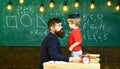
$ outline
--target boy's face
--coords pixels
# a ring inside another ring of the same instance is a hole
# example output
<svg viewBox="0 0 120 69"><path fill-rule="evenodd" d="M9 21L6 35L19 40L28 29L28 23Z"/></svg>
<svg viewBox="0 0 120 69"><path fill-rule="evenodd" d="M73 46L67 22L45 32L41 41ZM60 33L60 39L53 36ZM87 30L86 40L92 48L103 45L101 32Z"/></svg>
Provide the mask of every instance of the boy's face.
<svg viewBox="0 0 120 69"><path fill-rule="evenodd" d="M76 24L72 23L74 24L70 23L69 24L70 29L74 29L75 25Z"/></svg>

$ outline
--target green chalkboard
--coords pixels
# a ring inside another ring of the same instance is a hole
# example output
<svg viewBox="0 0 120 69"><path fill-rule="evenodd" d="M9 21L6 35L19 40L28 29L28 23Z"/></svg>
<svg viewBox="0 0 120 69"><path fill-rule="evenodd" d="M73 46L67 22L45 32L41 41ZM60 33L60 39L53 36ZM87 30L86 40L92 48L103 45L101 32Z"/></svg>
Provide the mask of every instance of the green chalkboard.
<svg viewBox="0 0 120 69"><path fill-rule="evenodd" d="M48 7L50 1L48 0L42 0L42 2L45 7L45 12L42 13L38 11L41 1L39 0L25 0L25 3L20 5L19 0L10 0L14 7L12 11L8 11L6 8L7 4L8 4L9 0L4 0L0 5L0 46L41 46L41 43L42 41L49 32L47 27L47 23L50 18L55 17L59 18L62 20L62 24L65 30L65 37L62 39L60 39L61 46L67 46L67 42L69 37L70 31L67 21L68 15L68 14L79 13L82 20L82 22L80 26L83 38L83 46L120 46L120 12L115 11L115 7L117 3L118 0L112 0L112 6L107 8L106 3L107 0L94 0L95 5L96 3L96 7L94 10L90 10L89 8L90 2L92 0L79 0L80 6L79 8L74 8L73 5L75 1L76 0L54 0L55 5L56 6L52 9ZM66 2L69 7L69 11L68 12L64 12L62 9L64 2Z"/></svg>

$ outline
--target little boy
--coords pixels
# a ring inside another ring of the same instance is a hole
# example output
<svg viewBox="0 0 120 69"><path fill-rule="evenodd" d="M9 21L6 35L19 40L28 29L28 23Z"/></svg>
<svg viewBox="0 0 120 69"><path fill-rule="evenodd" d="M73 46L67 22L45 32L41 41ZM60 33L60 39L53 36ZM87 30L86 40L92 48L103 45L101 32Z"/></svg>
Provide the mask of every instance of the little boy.
<svg viewBox="0 0 120 69"><path fill-rule="evenodd" d="M67 20L69 24L70 29L72 30L68 41L68 46L70 53L71 51L71 56L80 57L82 57L82 46L81 48L82 44L82 36L79 26L81 22L81 17L80 19L79 14L72 14L68 16L70 17L67 19Z"/></svg>

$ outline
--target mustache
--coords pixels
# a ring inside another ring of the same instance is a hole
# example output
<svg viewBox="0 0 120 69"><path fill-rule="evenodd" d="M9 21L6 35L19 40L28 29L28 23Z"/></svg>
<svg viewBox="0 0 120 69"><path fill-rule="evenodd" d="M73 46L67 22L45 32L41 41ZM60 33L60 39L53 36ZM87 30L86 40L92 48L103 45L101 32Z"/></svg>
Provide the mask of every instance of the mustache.
<svg viewBox="0 0 120 69"><path fill-rule="evenodd" d="M60 31L56 31L55 34L60 37L63 38L65 35L64 30L65 29L61 28Z"/></svg>
<svg viewBox="0 0 120 69"><path fill-rule="evenodd" d="M62 28L59 30L62 32L65 30Z"/></svg>

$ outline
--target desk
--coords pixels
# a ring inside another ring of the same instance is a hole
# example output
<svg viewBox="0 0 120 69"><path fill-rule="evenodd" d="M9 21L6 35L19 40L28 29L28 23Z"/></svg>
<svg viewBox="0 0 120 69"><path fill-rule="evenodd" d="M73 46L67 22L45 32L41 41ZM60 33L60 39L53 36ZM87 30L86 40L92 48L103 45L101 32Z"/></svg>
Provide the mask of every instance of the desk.
<svg viewBox="0 0 120 69"><path fill-rule="evenodd" d="M100 69L100 64L98 63L91 63L87 64L79 63L56 63L52 64L46 63L48 64L44 64L44 69Z"/></svg>

